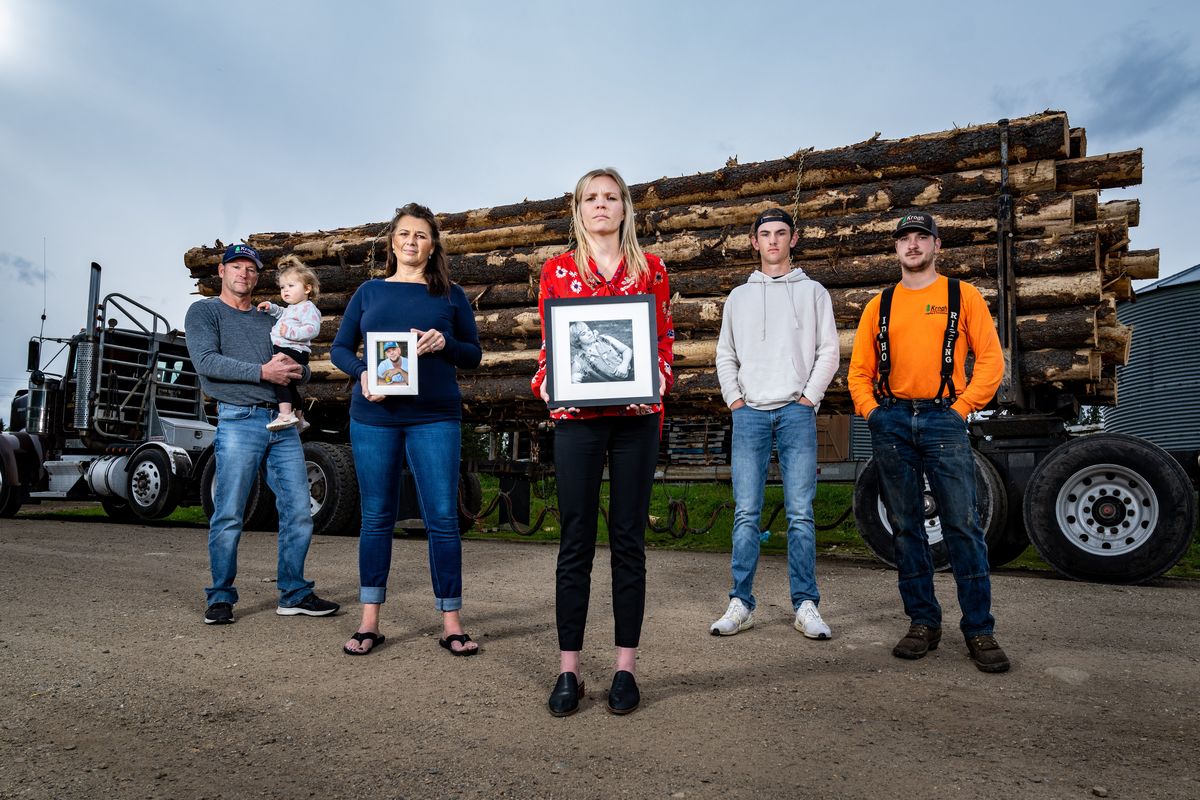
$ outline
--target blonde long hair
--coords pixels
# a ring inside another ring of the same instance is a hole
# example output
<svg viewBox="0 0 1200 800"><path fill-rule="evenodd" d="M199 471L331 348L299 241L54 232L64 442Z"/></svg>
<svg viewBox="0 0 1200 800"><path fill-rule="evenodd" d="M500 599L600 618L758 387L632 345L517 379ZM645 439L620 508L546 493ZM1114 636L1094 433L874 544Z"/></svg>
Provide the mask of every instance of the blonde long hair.
<svg viewBox="0 0 1200 800"><path fill-rule="evenodd" d="M584 193L589 183L595 178L605 176L614 180L619 187L624 211L620 229L620 246L627 273L636 280L642 280L649 272L646 256L637 239L635 219L635 210L628 185L614 168L607 167L592 170L581 177L575 187L572 206L572 229L575 242L575 263L581 279L590 285L595 285L596 281L592 272L587 266L593 247L583 222L580 210Z"/></svg>

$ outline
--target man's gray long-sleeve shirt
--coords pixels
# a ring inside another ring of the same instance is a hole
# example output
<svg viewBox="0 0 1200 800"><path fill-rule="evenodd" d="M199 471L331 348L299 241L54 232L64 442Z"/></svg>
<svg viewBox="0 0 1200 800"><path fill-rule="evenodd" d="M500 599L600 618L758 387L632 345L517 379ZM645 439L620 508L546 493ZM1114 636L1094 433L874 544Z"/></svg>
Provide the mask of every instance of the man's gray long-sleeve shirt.
<svg viewBox="0 0 1200 800"><path fill-rule="evenodd" d="M276 396L271 384L261 380L261 367L273 357L270 335L274 320L270 315L256 310L240 311L214 297L200 300L191 305L185 319L186 342L193 364L200 377L202 391L219 401L239 405L250 405L276 402Z"/></svg>

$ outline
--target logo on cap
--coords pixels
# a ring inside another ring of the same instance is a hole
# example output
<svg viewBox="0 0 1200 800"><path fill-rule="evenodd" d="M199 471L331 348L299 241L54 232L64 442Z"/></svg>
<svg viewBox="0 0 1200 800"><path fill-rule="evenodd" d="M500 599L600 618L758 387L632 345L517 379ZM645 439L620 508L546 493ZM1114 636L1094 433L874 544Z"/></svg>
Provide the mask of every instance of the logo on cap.
<svg viewBox="0 0 1200 800"><path fill-rule="evenodd" d="M228 246L220 263L224 264L236 259L242 258L251 259L260 270L263 266L259 255L256 249L248 245L242 244L233 244Z"/></svg>
<svg viewBox="0 0 1200 800"><path fill-rule="evenodd" d="M915 213L906 215L900 218L897 224L894 235L897 239L904 233L911 230L917 230L938 237L938 231L936 223L931 215L922 213Z"/></svg>

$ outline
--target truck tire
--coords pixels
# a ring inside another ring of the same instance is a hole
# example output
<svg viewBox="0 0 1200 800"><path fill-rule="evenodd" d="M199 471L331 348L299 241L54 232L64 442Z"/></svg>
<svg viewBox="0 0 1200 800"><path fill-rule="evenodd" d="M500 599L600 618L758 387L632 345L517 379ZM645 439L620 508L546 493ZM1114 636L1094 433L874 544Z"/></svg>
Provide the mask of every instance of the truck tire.
<svg viewBox="0 0 1200 800"><path fill-rule="evenodd" d="M0 470L0 518L11 518L18 512L24 500L24 487L11 484L5 480Z"/></svg>
<svg viewBox="0 0 1200 800"><path fill-rule="evenodd" d="M127 524L140 523L142 520L131 507L128 501L117 497L100 497L100 503L107 516L115 522Z"/></svg>
<svg viewBox="0 0 1200 800"><path fill-rule="evenodd" d="M260 472L250 491L243 519L243 530L275 530L275 522L274 497ZM215 457L210 457L206 461L201 474L200 493L201 507L206 517L211 519L214 511L214 502L216 462Z"/></svg>
<svg viewBox="0 0 1200 800"><path fill-rule="evenodd" d="M1039 553L1052 567L1072 579L1127 584L1141 583L1159 576L1175 565L1189 547L1196 525L1196 499L1190 480L1180 464L1155 445L1137 437L1113 433L1100 433L1066 442L1049 453L1033 472L1024 502L1024 518L1029 538Z"/></svg>
<svg viewBox="0 0 1200 800"><path fill-rule="evenodd" d="M173 472L170 457L160 449L153 447L141 451L130 460L127 469L129 476L128 490L129 508L142 520L158 520L170 515L178 505L182 483Z"/></svg>
<svg viewBox="0 0 1200 800"><path fill-rule="evenodd" d="M326 534L335 535L358 535L361 524L361 510L353 457L348 446L323 442L307 442L303 444L309 485L314 535Z"/></svg>
<svg viewBox="0 0 1200 800"><path fill-rule="evenodd" d="M482 488L478 474L473 472L463 472L460 478L459 487L459 519L460 533L465 533L471 530L475 524L475 515L478 515L482 507Z"/></svg>
<svg viewBox="0 0 1200 800"><path fill-rule="evenodd" d="M1025 529L1022 511L1021 496L1009 493L1009 512L1007 523L994 539L988 541L988 549L989 565L993 568L1004 566L1023 554L1030 545L1030 541Z"/></svg>
<svg viewBox="0 0 1200 800"><path fill-rule="evenodd" d="M854 513L860 536L875 555L890 566L895 567L893 534L879 490L879 478L875 462L872 458L866 465L855 485L854 500ZM977 510L986 541L990 542L1002 534L1007 520L1007 494L998 472L980 453L974 451L977 505ZM949 554L944 540L935 502L926 482L925 501L926 511L925 528L935 571L950 568Z"/></svg>
<svg viewBox="0 0 1200 800"><path fill-rule="evenodd" d="M987 490L995 500L996 507L989 520L985 515L985 503L979 503L980 520L984 530L988 553L989 566L993 568L1004 565L1018 556L1028 547L1028 539L1024 532L1019 506L1014 509L1010 504L1010 496L1006 485L997 468L984 456L976 450L975 456L977 473L982 472L987 484ZM977 494L982 491L977 483Z"/></svg>

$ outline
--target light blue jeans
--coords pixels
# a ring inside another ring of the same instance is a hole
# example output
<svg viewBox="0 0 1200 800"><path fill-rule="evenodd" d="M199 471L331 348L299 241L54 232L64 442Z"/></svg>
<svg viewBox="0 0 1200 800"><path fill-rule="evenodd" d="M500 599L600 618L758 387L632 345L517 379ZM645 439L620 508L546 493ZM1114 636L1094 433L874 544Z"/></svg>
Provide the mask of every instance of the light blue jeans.
<svg viewBox="0 0 1200 800"><path fill-rule="evenodd" d="M429 564L437 611L454 611L462 608L461 540L457 512L461 442L461 430L458 420L398 426L376 426L351 420L350 428L352 448L359 485L362 514L359 548L360 603L377 604L385 602L387 580L390 569L393 535L399 508L402 471L406 462L413 476L419 505L428 536Z"/></svg>
<svg viewBox="0 0 1200 800"><path fill-rule="evenodd" d="M760 525L765 486L773 442L778 452L787 522L787 552L791 600L794 610L806 599L818 604L820 599L815 577L815 529L813 509L817 478L817 460L815 408L794 402L771 411L760 411L745 405L733 411L732 457L731 464L735 509L732 539L732 588L728 596L738 598L753 610L756 604L752 589L760 551Z"/></svg>
<svg viewBox="0 0 1200 800"><path fill-rule="evenodd" d="M239 596L234 585L237 569L237 552L247 500L260 469L265 463L267 483L275 494L279 521L277 583L281 606L295 606L310 593L314 584L304 578L304 565L312 534L309 487L302 445L295 427L272 433L265 427L275 412L264 407L218 403L218 423L214 446L216 461L214 492L214 510L210 523L208 544L213 585L206 589L208 605L219 602L236 603Z"/></svg>

